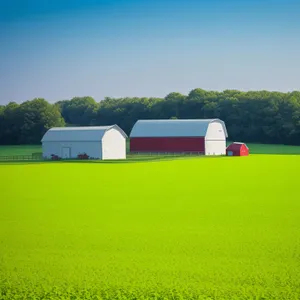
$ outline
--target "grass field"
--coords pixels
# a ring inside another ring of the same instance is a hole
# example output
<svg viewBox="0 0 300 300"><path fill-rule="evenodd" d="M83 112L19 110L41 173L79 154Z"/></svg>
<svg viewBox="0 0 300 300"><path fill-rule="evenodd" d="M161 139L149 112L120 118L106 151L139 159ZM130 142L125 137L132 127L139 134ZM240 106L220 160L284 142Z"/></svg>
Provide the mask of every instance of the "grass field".
<svg viewBox="0 0 300 300"><path fill-rule="evenodd" d="M0 163L0 299L216 299L300 299L300 223L299 178L300 155L267 155L263 154L246 157L194 158L160 161L142 161L138 163L34 163ZM300 147L281 147L281 154L300 153ZM276 153L275 148L256 145L257 152Z"/></svg>
<svg viewBox="0 0 300 300"><path fill-rule="evenodd" d="M30 155L33 153L41 152L42 150L41 145L24 145L20 146L16 145L17 146L0 146L0 157L3 156L23 155Z"/></svg>
<svg viewBox="0 0 300 300"><path fill-rule="evenodd" d="M277 145L251 144L247 144L250 149L251 154L300 154L300 146ZM24 155L30 155L34 153L42 152L42 148L41 145L23 145L21 146L0 146L0 156ZM129 144L127 141L127 147L129 151ZM230 142L227 143L230 144Z"/></svg>

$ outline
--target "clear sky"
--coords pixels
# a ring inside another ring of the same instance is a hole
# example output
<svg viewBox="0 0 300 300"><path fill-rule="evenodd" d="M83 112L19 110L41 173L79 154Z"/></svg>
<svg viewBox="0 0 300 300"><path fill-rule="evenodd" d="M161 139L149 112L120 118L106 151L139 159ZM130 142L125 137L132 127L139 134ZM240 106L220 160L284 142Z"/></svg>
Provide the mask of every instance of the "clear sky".
<svg viewBox="0 0 300 300"><path fill-rule="evenodd" d="M0 0L0 105L12 101L21 102L41 96L51 102L71 98L75 96L93 96L97 102L106 97L144 96L163 97L170 92L180 92L186 94L195 87L210 90L237 89L242 90L272 90L285 91L300 90L300 0L294 0L171 0L36 0Z"/></svg>

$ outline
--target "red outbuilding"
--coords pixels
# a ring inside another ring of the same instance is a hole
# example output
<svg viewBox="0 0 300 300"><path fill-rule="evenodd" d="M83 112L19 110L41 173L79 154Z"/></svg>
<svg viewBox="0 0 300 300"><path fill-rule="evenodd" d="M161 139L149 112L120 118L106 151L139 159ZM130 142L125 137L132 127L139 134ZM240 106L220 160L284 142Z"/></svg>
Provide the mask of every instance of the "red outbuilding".
<svg viewBox="0 0 300 300"><path fill-rule="evenodd" d="M248 156L249 154L249 149L245 143L234 142L227 147L226 151L226 155L229 156Z"/></svg>

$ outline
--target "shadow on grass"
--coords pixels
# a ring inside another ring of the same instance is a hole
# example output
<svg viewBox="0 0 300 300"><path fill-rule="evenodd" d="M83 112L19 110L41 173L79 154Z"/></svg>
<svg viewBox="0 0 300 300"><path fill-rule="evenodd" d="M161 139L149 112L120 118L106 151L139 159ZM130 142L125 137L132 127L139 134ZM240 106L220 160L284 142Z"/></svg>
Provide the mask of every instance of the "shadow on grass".
<svg viewBox="0 0 300 300"><path fill-rule="evenodd" d="M58 164L56 163L62 164L62 163L66 164L70 163L87 164L119 164L142 163L153 162L164 161L177 160L181 159L198 158L204 157L205 156L173 155L156 155L158 156L152 155L154 156L128 156L127 159L121 160L71 160L73 159L67 160L54 161L48 160L44 160L24 161L10 160L4 161L0 161L0 165L19 165L42 164Z"/></svg>
<svg viewBox="0 0 300 300"><path fill-rule="evenodd" d="M141 163L178 160L187 159L198 159L202 158L209 159L225 157L231 159L234 157L222 156L215 156L193 155L132 155L128 154L126 159L122 160L77 160L75 159L55 161L47 160L8 160L0 161L0 165L20 165L43 164L63 164L73 163L84 164L124 164ZM273 149L268 148L267 146L265 150L263 146L261 147L257 147L251 151L250 146L250 156L255 155L284 155L288 156L293 155L300 155L300 147L295 147L295 150L290 148L288 149L283 149L272 147Z"/></svg>

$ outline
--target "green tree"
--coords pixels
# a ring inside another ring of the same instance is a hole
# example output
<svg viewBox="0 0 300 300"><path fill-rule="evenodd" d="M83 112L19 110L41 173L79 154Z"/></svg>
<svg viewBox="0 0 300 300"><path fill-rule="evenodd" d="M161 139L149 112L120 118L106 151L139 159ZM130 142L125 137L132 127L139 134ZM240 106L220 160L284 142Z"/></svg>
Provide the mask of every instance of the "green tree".
<svg viewBox="0 0 300 300"><path fill-rule="evenodd" d="M3 144L10 144L14 145L19 143L20 133L20 127L22 122L20 112L19 106L16 102L11 102L5 106L4 109L2 107L1 120L2 118L0 130L1 131L0 136L1 136L0 143Z"/></svg>
<svg viewBox="0 0 300 300"><path fill-rule="evenodd" d="M107 97L98 103L91 97L75 97L70 100L63 100L51 105L43 99L36 99L19 104L12 102L5 106L0 106L0 144L38 143L44 131L53 126L64 126L64 122L71 126L106 125L118 124L128 135L137 119L167 119L208 118L219 118L225 121L229 135L229 139L238 141L268 143L280 143L300 145L300 92L285 93L264 91L254 91L244 92L236 90L226 90L222 92L208 91L196 87L186 95L175 92L170 93L164 98L129 97L123 98L113 98Z"/></svg>
<svg viewBox="0 0 300 300"><path fill-rule="evenodd" d="M61 113L64 119L67 124L71 124L77 126L86 126L91 125L91 123L95 121L97 115L98 103L91 97L75 97L68 101L64 100L55 104L60 107Z"/></svg>
<svg viewBox="0 0 300 300"><path fill-rule="evenodd" d="M45 99L38 98L31 101L27 101L21 104L19 108L22 120L20 128L20 133L19 142L26 144L35 144L40 143L41 138L47 130L53 127L64 127L65 123L61 115L57 106L49 104Z"/></svg>

